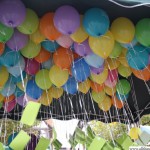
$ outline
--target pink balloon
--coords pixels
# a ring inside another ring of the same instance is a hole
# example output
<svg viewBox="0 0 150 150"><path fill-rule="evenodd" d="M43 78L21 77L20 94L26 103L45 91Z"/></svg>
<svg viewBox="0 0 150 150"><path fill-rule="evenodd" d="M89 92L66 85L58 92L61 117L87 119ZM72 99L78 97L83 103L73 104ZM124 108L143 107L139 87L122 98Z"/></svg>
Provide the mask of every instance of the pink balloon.
<svg viewBox="0 0 150 150"><path fill-rule="evenodd" d="M65 48L67 48L71 47L72 43L73 45L73 40L69 37L71 36L65 35L63 35L59 37L56 41L59 45Z"/></svg>
<svg viewBox="0 0 150 150"><path fill-rule="evenodd" d="M16 100L15 99L9 102L5 102L3 108L4 106L4 108L6 112L9 112L13 110L16 104Z"/></svg>
<svg viewBox="0 0 150 150"><path fill-rule="evenodd" d="M112 88L116 86L117 82L117 80L111 81L107 78L104 84L109 87Z"/></svg>

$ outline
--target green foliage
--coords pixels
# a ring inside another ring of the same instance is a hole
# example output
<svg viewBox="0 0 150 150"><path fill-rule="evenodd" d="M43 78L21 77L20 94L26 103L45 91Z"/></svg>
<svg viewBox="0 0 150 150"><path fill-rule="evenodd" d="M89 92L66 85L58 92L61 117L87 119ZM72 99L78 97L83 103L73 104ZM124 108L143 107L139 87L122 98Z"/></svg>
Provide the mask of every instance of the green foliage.
<svg viewBox="0 0 150 150"><path fill-rule="evenodd" d="M150 115L145 115L141 117L140 121L142 125L145 125L150 126Z"/></svg>

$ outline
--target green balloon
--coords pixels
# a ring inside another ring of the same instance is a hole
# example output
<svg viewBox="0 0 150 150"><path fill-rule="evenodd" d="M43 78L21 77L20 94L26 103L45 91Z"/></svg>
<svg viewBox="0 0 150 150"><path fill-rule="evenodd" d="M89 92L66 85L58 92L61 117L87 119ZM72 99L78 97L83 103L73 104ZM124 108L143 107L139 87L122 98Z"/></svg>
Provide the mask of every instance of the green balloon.
<svg viewBox="0 0 150 150"><path fill-rule="evenodd" d="M149 39L150 33L150 18L145 18L141 20L136 24L135 33L136 39L137 39L139 43L147 47L149 47L150 45L150 37Z"/></svg>
<svg viewBox="0 0 150 150"><path fill-rule="evenodd" d="M114 47L109 57L111 58L115 58L119 57L119 56L121 53L123 48L120 43L116 42L115 43Z"/></svg>
<svg viewBox="0 0 150 150"><path fill-rule="evenodd" d="M25 34L32 34L38 29L39 21L37 14L32 10L31 9L27 9L26 17L23 23L19 26L17 28L19 31Z"/></svg>
<svg viewBox="0 0 150 150"><path fill-rule="evenodd" d="M131 89L129 81L125 80L126 79L122 79L117 83L116 88L118 93L122 95L127 95L130 91Z"/></svg>
<svg viewBox="0 0 150 150"><path fill-rule="evenodd" d="M0 23L0 42L5 43L6 42L10 39L14 32L14 29L6 26Z"/></svg>

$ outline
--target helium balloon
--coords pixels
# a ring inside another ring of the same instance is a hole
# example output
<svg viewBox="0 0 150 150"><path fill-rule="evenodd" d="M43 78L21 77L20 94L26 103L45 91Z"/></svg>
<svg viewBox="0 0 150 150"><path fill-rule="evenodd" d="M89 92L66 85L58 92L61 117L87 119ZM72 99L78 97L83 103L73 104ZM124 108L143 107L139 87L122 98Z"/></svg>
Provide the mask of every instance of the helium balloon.
<svg viewBox="0 0 150 150"><path fill-rule="evenodd" d="M116 19L115 19L112 24L110 29L112 33L113 34L116 41L120 43L124 43L124 44L132 42L132 41L134 38L135 33L135 29L134 25L130 19L124 17L120 17Z"/></svg>
<svg viewBox="0 0 150 150"><path fill-rule="evenodd" d="M37 14L32 10L28 8L26 10L26 17L22 24L20 24L17 28L19 31L25 34L33 34L38 29L39 21Z"/></svg>
<svg viewBox="0 0 150 150"><path fill-rule="evenodd" d="M73 77L69 77L68 81L63 85L63 89L69 94L76 94L78 90L78 88L77 90L78 84L75 78Z"/></svg>
<svg viewBox="0 0 150 150"><path fill-rule="evenodd" d="M25 92L26 92L26 86L28 81L28 77L26 78L22 81L17 83L17 87L21 90Z"/></svg>
<svg viewBox="0 0 150 150"><path fill-rule="evenodd" d="M98 103L99 108L104 111L107 112L105 111L109 111L110 107L111 109L112 104L111 100L109 96L106 96L104 100Z"/></svg>
<svg viewBox="0 0 150 150"><path fill-rule="evenodd" d="M39 88L36 84L35 80L33 78L31 81L30 79L27 83L26 88L26 94L32 98L36 100L40 98L43 92L43 90Z"/></svg>
<svg viewBox="0 0 150 150"><path fill-rule="evenodd" d="M73 55L73 58L74 60L80 58L80 57L76 52L72 51Z"/></svg>
<svg viewBox="0 0 150 150"><path fill-rule="evenodd" d="M117 92L116 91L116 96L118 100L122 101L126 101L129 96L129 94L124 95L126 94L120 94Z"/></svg>
<svg viewBox="0 0 150 150"><path fill-rule="evenodd" d="M54 24L58 31L65 35L69 35L72 34L79 28L80 24L80 16L76 9L71 6L67 5L65 5L60 7L55 11L54 18Z"/></svg>
<svg viewBox="0 0 150 150"><path fill-rule="evenodd" d="M99 84L95 82L91 81L91 85L90 83L91 89L95 92L100 92L104 89L104 85L103 84Z"/></svg>
<svg viewBox="0 0 150 150"><path fill-rule="evenodd" d="M150 25L149 27L150 22L150 18L143 18L145 19L141 19L136 25L135 35L137 40L138 40L139 43L147 47L149 47L150 45L150 39L146 37L148 37L150 33Z"/></svg>
<svg viewBox="0 0 150 150"><path fill-rule="evenodd" d="M118 73L117 69L113 69L115 70L108 70L108 77L107 78L111 81L117 80L118 78Z"/></svg>
<svg viewBox="0 0 150 150"><path fill-rule="evenodd" d="M112 102L113 106L114 106L119 109L123 108L124 104L122 101L118 100L116 96L113 96L112 98Z"/></svg>
<svg viewBox="0 0 150 150"><path fill-rule="evenodd" d="M52 41L46 40L42 42L41 45L44 49L50 52L55 52L58 48L59 46L57 42L56 41Z"/></svg>
<svg viewBox="0 0 150 150"><path fill-rule="evenodd" d="M15 95L13 94L9 96L4 98L4 102L9 102L15 99Z"/></svg>
<svg viewBox="0 0 150 150"><path fill-rule="evenodd" d="M101 102L105 99L106 95L104 91L98 92L92 91L92 98L96 103L100 103Z"/></svg>
<svg viewBox="0 0 150 150"><path fill-rule="evenodd" d="M52 85L52 84L49 77L49 71L47 69L43 69L41 70L37 73L35 77L35 81L38 86L39 87L44 90L45 90L49 89Z"/></svg>
<svg viewBox="0 0 150 150"><path fill-rule="evenodd" d="M141 129L137 127L134 127L130 129L129 133L128 133L131 139L135 140L139 139L141 133Z"/></svg>
<svg viewBox="0 0 150 150"><path fill-rule="evenodd" d="M122 95L125 95L129 93L131 89L129 81L126 80L126 79L123 79L119 80L119 81L116 86L117 90L118 93Z"/></svg>
<svg viewBox="0 0 150 150"><path fill-rule="evenodd" d="M144 47L140 45L138 46L136 46L131 49L129 49L126 55L126 58L130 67L137 70L142 70L148 66L149 56L148 52L146 51L145 47Z"/></svg>
<svg viewBox="0 0 150 150"><path fill-rule="evenodd" d="M109 19L109 18L105 11L101 9L97 8L92 8L87 11L86 12L84 15L83 22L83 26L87 33L91 36L97 37L103 35L108 31L110 22Z"/></svg>
<svg viewBox="0 0 150 150"><path fill-rule="evenodd" d="M111 87L113 88L106 86L104 88L105 93L110 96L111 96L115 95L116 89L116 87Z"/></svg>
<svg viewBox="0 0 150 150"><path fill-rule="evenodd" d="M44 62L41 64L43 69L50 69L54 64L53 63L53 59L51 57L48 61Z"/></svg>
<svg viewBox="0 0 150 150"><path fill-rule="evenodd" d="M55 66L52 66L49 73L50 79L53 84L58 87L60 87L66 83L68 79L69 75L68 71L67 70L63 70L58 67L59 66L53 65Z"/></svg>
<svg viewBox="0 0 150 150"><path fill-rule="evenodd" d="M25 72L30 75L35 75L40 69L40 63L39 63L33 59L26 59L25 62L26 60Z"/></svg>
<svg viewBox="0 0 150 150"><path fill-rule="evenodd" d="M28 58L32 58L36 57L39 53L41 48L41 45L40 44L36 44L30 40L26 46L22 49L21 48L21 53L24 57Z"/></svg>
<svg viewBox="0 0 150 150"><path fill-rule="evenodd" d="M4 43L8 41L10 39L14 32L14 29L6 26L1 23L0 24L0 42Z"/></svg>
<svg viewBox="0 0 150 150"><path fill-rule="evenodd" d="M114 88L115 87L117 83L117 79L112 81L107 77L107 78L104 83L104 84L110 88Z"/></svg>
<svg viewBox="0 0 150 150"><path fill-rule="evenodd" d="M56 42L61 46L65 48L69 48L73 43L73 41L70 37L69 35L61 35L57 40L56 38Z"/></svg>
<svg viewBox="0 0 150 150"><path fill-rule="evenodd" d="M86 80L90 75L90 69L88 65L84 60L82 57L80 60L80 58L76 60L75 60L72 66L72 73L76 80L80 82L82 82Z"/></svg>
<svg viewBox="0 0 150 150"><path fill-rule="evenodd" d="M16 96L16 100L17 104L18 104L23 107L25 107L27 103L27 102L24 95L23 96L17 97Z"/></svg>
<svg viewBox="0 0 150 150"><path fill-rule="evenodd" d="M15 93L14 94L16 98L19 97L23 96L25 94L24 91L23 91L17 87L16 86Z"/></svg>
<svg viewBox="0 0 150 150"><path fill-rule="evenodd" d="M40 28L39 26L40 30L40 31L47 39L52 40L52 41L57 39L61 34L62 33L58 32L59 31L55 28L53 20L54 18L54 13L49 13L51 12L47 13L43 16L42 17L40 20Z"/></svg>
<svg viewBox="0 0 150 150"><path fill-rule="evenodd" d="M0 102L3 102L4 98L4 97L1 93L0 95Z"/></svg>
<svg viewBox="0 0 150 150"><path fill-rule="evenodd" d="M110 55L108 56L111 58L115 58L119 57L119 56L121 53L123 49L122 45L120 43L116 42L115 41L114 47Z"/></svg>
<svg viewBox="0 0 150 150"><path fill-rule="evenodd" d="M97 74L97 75L103 72L104 70L104 64L102 64L99 68L91 67L90 65L90 70L93 74Z"/></svg>
<svg viewBox="0 0 150 150"><path fill-rule="evenodd" d="M7 42L8 43L6 43L9 48L15 51L18 51L26 46L29 40L29 37L27 35L23 34L17 30L15 30L13 35L12 36Z"/></svg>
<svg viewBox="0 0 150 150"><path fill-rule="evenodd" d="M72 51L69 50L65 48L61 47L59 48L58 49L55 53L54 52L53 58L55 65L56 65L62 69L66 69L70 68L71 65L73 61L73 56Z"/></svg>
<svg viewBox="0 0 150 150"><path fill-rule="evenodd" d="M5 44L4 43L0 43L0 57L3 53L5 48Z"/></svg>
<svg viewBox="0 0 150 150"><path fill-rule="evenodd" d="M79 83L78 86L78 90L83 93L85 94L89 91L90 87L90 80L88 79L84 81Z"/></svg>
<svg viewBox="0 0 150 150"><path fill-rule="evenodd" d="M51 53L46 50L43 48L42 47L38 55L34 58L37 62L42 63L48 61L51 56Z"/></svg>
<svg viewBox="0 0 150 150"><path fill-rule="evenodd" d="M127 49L131 49L132 48L136 45L137 45L138 42L136 38L134 36L134 39L129 43L125 44L121 44L121 46Z"/></svg>
<svg viewBox="0 0 150 150"><path fill-rule="evenodd" d="M92 51L89 45L88 40L86 40L81 43L74 43L74 48L76 53L81 56L86 56L93 53L92 52Z"/></svg>
<svg viewBox="0 0 150 150"><path fill-rule="evenodd" d="M3 87L7 81L9 77L9 74L7 70L3 65L1 68L0 66L0 89L3 88Z"/></svg>
<svg viewBox="0 0 150 150"><path fill-rule="evenodd" d="M18 25L22 24L25 19L26 13L26 9L22 1L18 0L1 0L0 3L0 22L1 22L5 25L9 27L17 27Z"/></svg>
<svg viewBox="0 0 150 150"><path fill-rule="evenodd" d="M118 73L122 76L127 78L128 77L132 74L132 71L130 67L123 66L121 63L118 68Z"/></svg>
<svg viewBox="0 0 150 150"><path fill-rule="evenodd" d="M114 47L114 39L113 35L109 30L104 36L96 37L89 37L89 43L90 47L94 53L101 57L105 59L110 55Z"/></svg>
<svg viewBox="0 0 150 150"><path fill-rule="evenodd" d="M118 60L119 59L111 58L107 58L105 62L105 64L109 70L112 70L117 69L120 63Z"/></svg>
<svg viewBox="0 0 150 150"><path fill-rule="evenodd" d="M48 90L49 93L52 97L53 98L57 99L61 97L63 94L63 88L60 87L60 88L53 86Z"/></svg>

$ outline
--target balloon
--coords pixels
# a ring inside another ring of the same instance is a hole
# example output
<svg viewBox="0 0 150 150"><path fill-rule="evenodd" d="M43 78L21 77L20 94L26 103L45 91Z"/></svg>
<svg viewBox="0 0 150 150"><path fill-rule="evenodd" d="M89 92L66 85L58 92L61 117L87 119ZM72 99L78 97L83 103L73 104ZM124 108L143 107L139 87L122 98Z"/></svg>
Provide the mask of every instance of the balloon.
<svg viewBox="0 0 150 150"><path fill-rule="evenodd" d="M136 44L137 45L138 42L136 38L134 36L134 39L129 43L125 44L121 44L121 46L127 49L133 48Z"/></svg>
<svg viewBox="0 0 150 150"><path fill-rule="evenodd" d="M42 34L41 33L38 28L34 33L30 34L30 40L37 44L38 44L45 40L47 38Z"/></svg>
<svg viewBox="0 0 150 150"><path fill-rule="evenodd" d="M142 133L140 128L136 127L134 127L130 129L129 133L128 133L131 139L135 140L139 139L141 133Z"/></svg>
<svg viewBox="0 0 150 150"><path fill-rule="evenodd" d="M76 80L80 82L82 82L86 80L90 75L90 69L88 65L84 60L82 57L80 60L80 58L76 60L75 60L72 66L72 73Z"/></svg>
<svg viewBox="0 0 150 150"><path fill-rule="evenodd" d="M18 134L17 132L13 132L13 134L12 134L8 137L7 144L10 145L10 144L13 140Z"/></svg>
<svg viewBox="0 0 150 150"><path fill-rule="evenodd" d="M33 59L26 59L26 61L25 72L30 75L35 75L40 69L40 63L39 63Z"/></svg>
<svg viewBox="0 0 150 150"><path fill-rule="evenodd" d="M8 41L10 39L14 32L14 29L6 26L1 23L0 24L0 42L4 43Z"/></svg>
<svg viewBox="0 0 150 150"><path fill-rule="evenodd" d="M36 100L40 98L43 92L43 90L39 88L36 84L35 80L33 79L32 79L28 81L26 87L26 94L32 98Z"/></svg>
<svg viewBox="0 0 150 150"><path fill-rule="evenodd" d="M118 68L118 71L120 75L127 78L128 77L132 74L132 71L130 67L123 66L121 63Z"/></svg>
<svg viewBox="0 0 150 150"><path fill-rule="evenodd" d="M122 95L125 95L129 93L131 89L129 81L125 80L126 79L123 79L119 80L116 86L117 90L118 93Z"/></svg>
<svg viewBox="0 0 150 150"><path fill-rule="evenodd" d="M43 69L50 69L53 65L53 59L51 57L48 61L44 62L41 64Z"/></svg>
<svg viewBox="0 0 150 150"><path fill-rule="evenodd" d="M90 80L88 79L78 84L78 90L83 93L85 94L89 91L90 87Z"/></svg>
<svg viewBox="0 0 150 150"><path fill-rule="evenodd" d="M93 74L97 74L97 75L103 72L104 70L104 64L102 64L99 68L91 67L90 65L90 70Z"/></svg>
<svg viewBox="0 0 150 150"><path fill-rule="evenodd" d="M117 92L116 91L116 96L118 100L122 101L126 101L129 96L129 94L124 95L126 94L120 94Z"/></svg>
<svg viewBox="0 0 150 150"><path fill-rule="evenodd" d="M150 64L149 66L142 70L139 70L131 69L134 75L138 78L142 80L146 81L150 80Z"/></svg>
<svg viewBox="0 0 150 150"><path fill-rule="evenodd" d="M73 61L73 56L72 51L71 51L65 48L61 47L59 48L58 49L55 53L54 52L53 58L55 65L59 66L61 69L66 69L70 68L71 65Z"/></svg>
<svg viewBox="0 0 150 150"><path fill-rule="evenodd" d="M15 99L9 102L4 103L4 107L3 105L5 111L8 112L12 111L16 105L16 103Z"/></svg>
<svg viewBox="0 0 150 150"><path fill-rule="evenodd" d="M92 91L92 98L96 103L100 103L105 99L106 95L104 91L98 92Z"/></svg>
<svg viewBox="0 0 150 150"><path fill-rule="evenodd" d="M91 81L91 84L90 85L92 90L96 92L100 92L104 89L104 85L103 84L99 84L95 82Z"/></svg>
<svg viewBox="0 0 150 150"><path fill-rule="evenodd" d="M119 56L121 53L123 49L122 45L120 43L116 42L115 41L114 47L110 55L108 56L111 58L115 58L119 57Z"/></svg>
<svg viewBox="0 0 150 150"><path fill-rule="evenodd" d="M0 43L0 57L3 53L5 48L5 44L4 43Z"/></svg>
<svg viewBox="0 0 150 150"><path fill-rule="evenodd" d="M149 56L148 52L146 51L145 47L144 47L140 45L139 46L135 46L134 48L128 50L127 55L126 53L126 58L128 62L129 66L137 70L142 70L148 66Z"/></svg>
<svg viewBox="0 0 150 150"><path fill-rule="evenodd" d="M3 102L4 98L4 97L1 93L0 95L0 102Z"/></svg>
<svg viewBox="0 0 150 150"><path fill-rule="evenodd" d="M16 98L19 97L23 96L24 95L24 91L23 91L17 87L16 86L15 93L14 94Z"/></svg>
<svg viewBox="0 0 150 150"><path fill-rule="evenodd" d="M118 73L117 69L113 69L115 70L108 70L108 77L107 77L112 83L113 81L118 79Z"/></svg>
<svg viewBox="0 0 150 150"><path fill-rule="evenodd" d="M3 65L1 68L0 66L0 89L3 88L3 87L7 81L9 77L9 74L7 70Z"/></svg>
<svg viewBox="0 0 150 150"><path fill-rule="evenodd" d="M40 30L40 31L47 39L52 40L56 40L61 34L62 33L58 32L59 31L55 28L53 20L54 18L54 13L46 13L40 20L40 28L39 26Z"/></svg>
<svg viewBox="0 0 150 150"><path fill-rule="evenodd" d="M42 63L48 61L51 56L51 53L46 50L43 48L42 47L38 55L34 58L37 62Z"/></svg>
<svg viewBox="0 0 150 150"><path fill-rule="evenodd" d="M26 9L22 1L18 0L1 0L0 3L0 22L1 22L5 25L9 27L16 27L21 24L22 24L25 19L26 13Z"/></svg>
<svg viewBox="0 0 150 150"><path fill-rule="evenodd" d="M13 94L9 96L4 98L4 102L7 103L5 102L9 102L15 99L15 95Z"/></svg>
<svg viewBox="0 0 150 150"><path fill-rule="evenodd" d="M26 46L29 40L29 37L27 35L23 34L17 30L14 30L14 34L13 35L7 42L8 43L6 43L9 48L15 51L18 51Z"/></svg>
<svg viewBox="0 0 150 150"><path fill-rule="evenodd" d="M49 93L52 97L53 98L57 99L61 97L63 94L63 88L60 87L60 88L54 86L50 86L52 87L48 90Z"/></svg>
<svg viewBox="0 0 150 150"><path fill-rule="evenodd" d="M112 103L110 97L108 96L106 96L104 100L98 103L99 108L104 111L108 111L111 107Z"/></svg>
<svg viewBox="0 0 150 150"><path fill-rule="evenodd" d="M112 98L112 102L113 106L114 106L119 109L123 108L124 104L124 103L116 98L116 96L115 96L113 97Z"/></svg>
<svg viewBox="0 0 150 150"><path fill-rule="evenodd" d="M113 34L116 41L120 43L124 43L124 44L132 42L132 41L134 38L135 33L135 29L134 25L130 19L124 17L120 17L116 19L115 19L112 24L110 29L112 33Z"/></svg>
<svg viewBox="0 0 150 150"><path fill-rule="evenodd" d="M107 78L104 83L104 84L110 88L114 88L115 87L117 83L117 79L112 81L107 77Z"/></svg>
<svg viewBox="0 0 150 150"><path fill-rule="evenodd" d="M31 41L29 41L27 45L22 49L21 48L21 53L24 57L28 58L32 58L36 57L39 53L41 48L41 45L40 44L36 44Z"/></svg>
<svg viewBox="0 0 150 150"><path fill-rule="evenodd" d="M101 57L105 59L110 55L114 47L114 39L113 35L109 30L104 36L96 37L89 37L89 43L90 47L94 53Z"/></svg>
<svg viewBox="0 0 150 150"><path fill-rule="evenodd" d="M75 78L73 77L69 77L68 81L63 85L63 89L69 94L76 94L78 90L78 88L77 90L78 84Z"/></svg>
<svg viewBox="0 0 150 150"><path fill-rule="evenodd" d="M21 56L19 61L15 66L11 67L8 68L8 72L14 76L16 77L20 76L23 71L24 71L25 67L25 61L23 57Z"/></svg>
<svg viewBox="0 0 150 150"><path fill-rule="evenodd" d="M16 100L17 104L18 104L23 107L25 107L27 103L27 102L24 95L23 96L17 97L16 96Z"/></svg>
<svg viewBox="0 0 150 150"><path fill-rule="evenodd" d="M118 60L119 59L111 58L107 58L105 62L105 64L109 70L112 70L117 69L120 63Z"/></svg>
<svg viewBox="0 0 150 150"><path fill-rule="evenodd" d="M55 52L58 48L59 46L57 42L56 41L52 41L46 40L42 42L41 45L44 49L50 52Z"/></svg>
<svg viewBox="0 0 150 150"><path fill-rule="evenodd" d="M101 9L97 8L92 8L87 11L86 12L84 15L83 22L83 26L86 31L90 36L94 36L97 37L103 35L108 31L110 22L109 19L109 18L105 11Z"/></svg>
<svg viewBox="0 0 150 150"><path fill-rule="evenodd" d="M49 73L50 79L53 84L58 87L60 87L66 83L68 79L69 75L68 71L67 70L63 70L58 67L59 66L53 65L55 66L52 66Z"/></svg>
<svg viewBox="0 0 150 150"><path fill-rule="evenodd" d="M110 96L113 96L114 95L116 91L116 87L111 87L113 88L106 86L104 88L105 93Z"/></svg>
<svg viewBox="0 0 150 150"><path fill-rule="evenodd" d="M73 41L70 37L69 35L61 35L57 40L56 38L56 42L61 46L65 48L69 48L73 43Z"/></svg>
<svg viewBox="0 0 150 150"><path fill-rule="evenodd" d="M17 83L17 87L21 90L25 92L26 92L26 86L28 81L28 77L26 78L22 81Z"/></svg>
<svg viewBox="0 0 150 150"><path fill-rule="evenodd" d="M35 77L35 81L38 86L39 87L44 90L45 90L49 89L52 85L52 84L49 77L49 71L47 69L43 69L41 70L37 73Z"/></svg>
<svg viewBox="0 0 150 150"><path fill-rule="evenodd" d="M38 29L39 21L37 14L32 10L28 8L26 10L26 17L22 24L20 24L17 28L19 31L25 34L33 34Z"/></svg>
<svg viewBox="0 0 150 150"><path fill-rule="evenodd" d="M67 5L65 5L60 7L55 11L54 18L54 24L58 31L65 35L69 35L72 34L79 28L80 24L80 16L76 9L71 6Z"/></svg>
<svg viewBox="0 0 150 150"><path fill-rule="evenodd" d="M74 43L74 48L76 53L81 56L86 56L93 53L92 52L92 51L90 47L89 46L88 40L86 40L81 43Z"/></svg>
<svg viewBox="0 0 150 150"><path fill-rule="evenodd" d="M141 19L136 25L135 35L137 40L138 40L138 42L147 47L149 47L150 45L150 39L146 37L148 37L150 33L150 25L149 27L150 22L150 18L143 18L145 19Z"/></svg>

